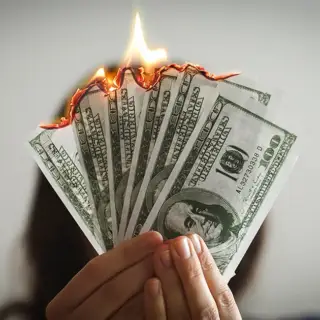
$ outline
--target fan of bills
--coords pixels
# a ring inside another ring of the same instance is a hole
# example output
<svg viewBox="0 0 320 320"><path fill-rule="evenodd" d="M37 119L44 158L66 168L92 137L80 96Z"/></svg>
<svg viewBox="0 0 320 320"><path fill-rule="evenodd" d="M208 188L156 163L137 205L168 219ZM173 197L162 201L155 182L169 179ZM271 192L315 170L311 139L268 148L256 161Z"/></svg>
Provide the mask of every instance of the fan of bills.
<svg viewBox="0 0 320 320"><path fill-rule="evenodd" d="M107 91L97 81L75 95L71 121L66 125L50 129L38 128L29 141L34 158L40 168L75 220L99 254L111 249L122 241L151 230L159 231L166 240L188 233L197 233L204 239L222 273L230 279L274 202L296 159L293 148L297 136L267 119L268 107L273 97L271 93L243 83L240 76L218 80L194 65L188 64L179 69L173 65L164 69L157 80L148 88L141 86L132 67L123 69L121 85Z"/></svg>

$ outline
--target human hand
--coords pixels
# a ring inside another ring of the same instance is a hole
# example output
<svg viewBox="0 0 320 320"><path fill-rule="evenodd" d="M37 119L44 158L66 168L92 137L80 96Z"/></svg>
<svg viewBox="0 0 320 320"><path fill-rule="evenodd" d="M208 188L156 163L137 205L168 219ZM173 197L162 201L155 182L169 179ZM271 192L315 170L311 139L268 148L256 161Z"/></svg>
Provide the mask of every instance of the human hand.
<svg viewBox="0 0 320 320"><path fill-rule="evenodd" d="M69 320L80 320L85 319L98 320L113 319L111 320L129 319L143 319L143 287L146 281L154 275L154 271L152 259L152 254L157 246L162 243L162 238L160 234L155 232L149 232L122 243L112 250L93 259L86 265L48 305L46 312L48 320L64 319Z"/></svg>
<svg viewBox="0 0 320 320"><path fill-rule="evenodd" d="M189 235L186 237L180 237L160 246L156 251L154 255L154 266L157 278L149 279L146 283L144 289L144 299L146 320L186 320L190 319L195 320L201 319L214 320L238 320L242 319L239 311L231 291L219 271L207 247L202 239L196 235Z"/></svg>

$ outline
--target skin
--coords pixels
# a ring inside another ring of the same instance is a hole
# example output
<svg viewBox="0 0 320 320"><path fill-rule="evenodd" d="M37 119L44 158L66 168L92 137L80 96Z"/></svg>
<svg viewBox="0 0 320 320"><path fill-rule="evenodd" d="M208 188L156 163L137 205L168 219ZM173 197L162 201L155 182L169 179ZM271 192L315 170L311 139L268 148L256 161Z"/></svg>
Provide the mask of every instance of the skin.
<svg viewBox="0 0 320 320"><path fill-rule="evenodd" d="M130 240L125 241L112 250L91 260L48 305L46 315L48 320L68 320L81 319L103 320L110 319L114 320L131 319L159 320L218 319L239 320L241 317L231 292L215 264L203 240L196 235L191 235L174 239L164 243L161 235L156 232L148 232Z"/></svg>
<svg viewBox="0 0 320 320"><path fill-rule="evenodd" d="M148 280L145 285L144 290L145 312L146 320L178 320L183 319L202 320L238 320L242 319L234 298L227 284L218 269L210 253L203 240L198 235L190 235L187 237L180 237L171 241L157 249L154 255L154 264L157 277Z"/></svg>
<svg viewBox="0 0 320 320"><path fill-rule="evenodd" d="M67 285L49 304L46 311L47 320L59 320L63 319L70 320L80 320L85 319L100 320L111 319L115 320L126 319L129 313L132 319L143 319L143 288L146 281L151 278L154 274L152 255L155 250L163 241L162 236L156 232L148 232L130 240L125 241L112 250L91 260Z"/></svg>

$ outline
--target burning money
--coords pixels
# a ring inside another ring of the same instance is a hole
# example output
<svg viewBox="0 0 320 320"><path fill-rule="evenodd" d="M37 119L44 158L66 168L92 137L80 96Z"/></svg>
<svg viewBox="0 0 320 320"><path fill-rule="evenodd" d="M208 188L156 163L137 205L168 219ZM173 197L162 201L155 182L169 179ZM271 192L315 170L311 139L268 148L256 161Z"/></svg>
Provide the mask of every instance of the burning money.
<svg viewBox="0 0 320 320"><path fill-rule="evenodd" d="M272 92L246 85L238 74L215 75L192 63L162 65L155 68L150 67L161 59L167 59L163 49L152 51L146 46L141 29L140 20L137 15L134 36L125 65L112 74L101 67L84 88L78 89L72 97L65 116L56 123L41 126L29 142L35 160L52 186L98 253L108 251L125 239L129 239L149 230L158 230L166 240L192 232L199 234L205 241L221 272L230 279L273 204L296 159L293 147L296 141L296 136L268 118L268 108L273 99ZM134 49L139 51L148 67L130 67Z"/></svg>

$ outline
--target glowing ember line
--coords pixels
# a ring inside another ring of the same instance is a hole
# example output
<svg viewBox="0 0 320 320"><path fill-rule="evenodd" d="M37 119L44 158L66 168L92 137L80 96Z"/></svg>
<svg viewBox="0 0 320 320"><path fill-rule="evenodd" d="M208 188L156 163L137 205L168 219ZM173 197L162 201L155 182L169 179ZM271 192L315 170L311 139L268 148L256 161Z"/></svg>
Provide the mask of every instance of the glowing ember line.
<svg viewBox="0 0 320 320"><path fill-rule="evenodd" d="M145 69L142 67L136 69L136 70L130 67L119 68L117 73L112 82L105 77L101 78L101 68L99 70L86 87L82 89L78 89L72 98L68 109L67 117L62 117L58 123L44 124L40 124L40 127L44 129L56 129L65 127L71 124L73 120L75 108L87 91L94 86L98 86L106 95L122 86L125 70L131 70L135 80L138 85L147 90L149 90L160 81L162 73L171 68L175 68L178 72L183 72L189 65L195 68L209 80L216 81L227 79L234 76L239 75L239 73L229 73L220 75L216 75L207 71L201 66L188 63L182 65L172 64L162 67L149 76L151 80L146 79Z"/></svg>

